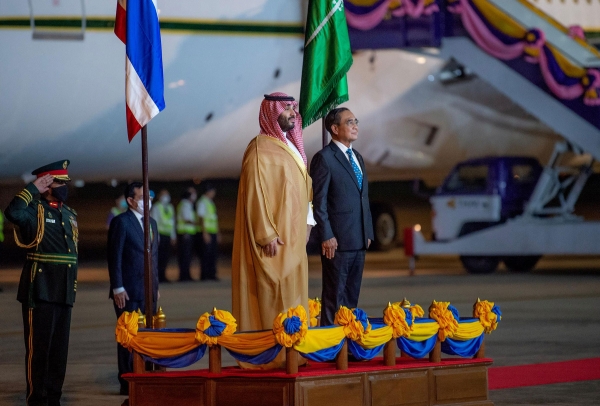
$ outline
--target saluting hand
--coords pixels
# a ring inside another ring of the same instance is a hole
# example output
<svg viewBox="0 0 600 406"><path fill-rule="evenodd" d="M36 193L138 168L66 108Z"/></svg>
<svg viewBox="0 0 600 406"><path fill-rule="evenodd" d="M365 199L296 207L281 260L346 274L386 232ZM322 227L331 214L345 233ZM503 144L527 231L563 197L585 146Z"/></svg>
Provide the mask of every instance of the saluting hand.
<svg viewBox="0 0 600 406"><path fill-rule="evenodd" d="M48 190L52 184L54 180L53 176L49 174L48 174L36 179L33 183L39 191L41 195L42 194Z"/></svg>
<svg viewBox="0 0 600 406"><path fill-rule="evenodd" d="M268 257L274 257L277 253L277 246L280 245L284 245L284 242L278 237L272 241L268 244L262 247L263 253Z"/></svg>
<svg viewBox="0 0 600 406"><path fill-rule="evenodd" d="M334 237L330 239L323 242L322 243L322 255L326 256L326 258L330 259L334 258L336 249L338 248L338 244L336 238Z"/></svg>

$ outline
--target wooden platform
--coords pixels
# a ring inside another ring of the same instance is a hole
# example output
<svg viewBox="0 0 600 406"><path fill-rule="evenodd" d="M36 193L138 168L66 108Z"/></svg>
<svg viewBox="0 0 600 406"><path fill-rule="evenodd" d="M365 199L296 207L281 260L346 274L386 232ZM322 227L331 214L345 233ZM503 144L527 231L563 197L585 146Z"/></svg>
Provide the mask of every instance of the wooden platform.
<svg viewBox="0 0 600 406"><path fill-rule="evenodd" d="M322 405L326 406L397 405L423 406L428 405L493 405L488 396L487 368L493 362L487 358L471 359L446 359L436 362L406 358L397 358L395 366L384 366L383 360L379 358L366 362L350 362L347 370L336 370L335 363L310 363L309 367L300 367L298 374L286 374L285 370L277 371L253 371L230 367L225 368L218 374L205 370L170 372L160 372L123 375L130 383L130 406L197 405L215 406L228 405Z"/></svg>

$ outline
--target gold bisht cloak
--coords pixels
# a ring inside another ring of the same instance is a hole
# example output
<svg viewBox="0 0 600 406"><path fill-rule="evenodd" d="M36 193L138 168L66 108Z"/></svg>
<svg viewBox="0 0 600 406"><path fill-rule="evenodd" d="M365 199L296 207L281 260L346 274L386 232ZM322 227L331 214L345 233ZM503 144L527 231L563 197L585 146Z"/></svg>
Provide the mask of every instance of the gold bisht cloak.
<svg viewBox="0 0 600 406"><path fill-rule="evenodd" d="M276 139L260 134L250 142L244 155L238 193L232 261L232 309L238 325L238 331L247 331L272 329L274 319L280 313L301 303L308 312L308 267L306 249L306 237L308 205L312 198L312 181L303 162L287 145ZM271 258L265 256L260 248L278 237L283 241L284 245L278 245L277 254ZM277 368L285 365L285 351L281 351L274 361L258 368ZM253 368L258 367L239 362L242 367Z"/></svg>

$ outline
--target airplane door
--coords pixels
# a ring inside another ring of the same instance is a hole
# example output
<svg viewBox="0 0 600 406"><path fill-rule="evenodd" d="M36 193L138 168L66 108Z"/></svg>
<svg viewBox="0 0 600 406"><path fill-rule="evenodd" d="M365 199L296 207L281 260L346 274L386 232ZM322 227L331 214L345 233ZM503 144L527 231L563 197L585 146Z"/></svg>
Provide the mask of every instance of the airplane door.
<svg viewBox="0 0 600 406"><path fill-rule="evenodd" d="M30 20L32 32L32 38L40 40L83 40L86 26L85 9L84 0L28 0L30 12Z"/></svg>

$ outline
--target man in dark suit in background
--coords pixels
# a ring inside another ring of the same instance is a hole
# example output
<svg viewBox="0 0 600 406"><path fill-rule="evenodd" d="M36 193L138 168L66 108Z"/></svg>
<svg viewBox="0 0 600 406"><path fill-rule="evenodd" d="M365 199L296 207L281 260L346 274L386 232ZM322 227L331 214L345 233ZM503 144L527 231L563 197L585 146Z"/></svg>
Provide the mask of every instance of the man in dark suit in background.
<svg viewBox="0 0 600 406"><path fill-rule="evenodd" d="M125 196L128 206L128 210L114 218L111 222L108 235L108 264L110 280L110 291L109 296L114 302L114 308L118 319L124 311L132 312L145 309L144 262L143 199L143 184L139 182L133 182L126 187ZM150 218L150 228L152 260L152 268L153 306L156 311L156 303L159 297L158 288L158 232L156 220ZM118 376L121 387L120 394L128 395L128 382L122 378L123 374L132 372L132 357L130 352L118 343Z"/></svg>
<svg viewBox="0 0 600 406"><path fill-rule="evenodd" d="M368 181L362 156L352 149L352 142L358 139L358 119L346 108L338 108L329 112L325 119L325 125L332 137L332 141L314 156L311 163L310 174L313 180L313 204L317 231L321 241L322 254L321 256L323 280L321 326L333 325L335 313L341 304L353 309L358 303L366 250L373 240L373 229L368 197Z"/></svg>

